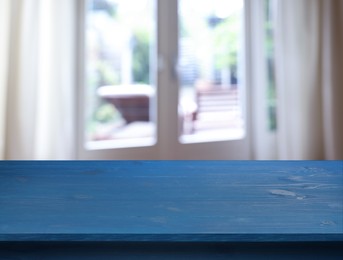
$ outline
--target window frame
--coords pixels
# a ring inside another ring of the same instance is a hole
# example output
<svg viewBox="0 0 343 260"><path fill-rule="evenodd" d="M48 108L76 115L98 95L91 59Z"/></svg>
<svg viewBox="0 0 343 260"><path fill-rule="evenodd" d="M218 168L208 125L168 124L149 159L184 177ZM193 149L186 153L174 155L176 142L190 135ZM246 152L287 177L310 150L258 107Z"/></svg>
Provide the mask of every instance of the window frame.
<svg viewBox="0 0 343 260"><path fill-rule="evenodd" d="M86 0L77 0L77 9L76 21L77 29L77 44L76 48L77 72L76 89L77 105L75 110L77 120L76 135L77 159L91 159L110 160L114 158L118 160L123 160L129 158L142 160L163 159L181 159L173 151L179 151L188 149L177 149L174 141L179 139L178 126L170 127L165 122L166 118L172 118L173 122L177 122L177 111L167 111L170 105L164 103L162 107L160 100L178 103L178 90L175 75L175 70L178 41L178 31L173 30L169 31L163 29L177 27L177 19L171 16L170 10L177 12L177 1L163 0L157 0L161 7L157 9L157 17L158 21L156 31L158 36L157 43L158 63L155 68L158 72L156 83L159 87L157 91L157 137L157 144L147 147L140 147L133 149L129 147L116 149L121 152L116 152L112 149L101 150L84 150L84 117L83 108L85 104L84 94L85 77L85 36ZM262 24L264 20L264 0L244 0L245 4L245 72L247 76L245 80L246 91L251 93L244 93L246 100L246 123L248 154L245 159L275 159L276 151L276 132L271 132L267 130L266 95L266 71L265 66L264 33ZM199 150L204 146L200 143L192 145ZM239 145L234 145L236 151L240 150ZM238 156L231 159L244 159ZM161 149L161 147L169 147L172 149ZM172 85L162 84L168 81ZM164 138L168 136L173 138ZM159 158L155 157L157 153Z"/></svg>

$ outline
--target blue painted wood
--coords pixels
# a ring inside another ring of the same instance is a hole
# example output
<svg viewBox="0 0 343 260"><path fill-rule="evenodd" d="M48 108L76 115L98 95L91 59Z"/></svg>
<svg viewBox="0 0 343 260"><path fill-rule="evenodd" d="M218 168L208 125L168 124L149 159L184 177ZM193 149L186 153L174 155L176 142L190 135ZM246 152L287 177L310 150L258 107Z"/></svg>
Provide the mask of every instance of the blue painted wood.
<svg viewBox="0 0 343 260"><path fill-rule="evenodd" d="M0 241L129 241L224 242L243 241L247 242L266 241L288 242L293 241L343 241L343 161L256 162L248 161L104 161L70 162L13 162L5 161L0 163Z"/></svg>

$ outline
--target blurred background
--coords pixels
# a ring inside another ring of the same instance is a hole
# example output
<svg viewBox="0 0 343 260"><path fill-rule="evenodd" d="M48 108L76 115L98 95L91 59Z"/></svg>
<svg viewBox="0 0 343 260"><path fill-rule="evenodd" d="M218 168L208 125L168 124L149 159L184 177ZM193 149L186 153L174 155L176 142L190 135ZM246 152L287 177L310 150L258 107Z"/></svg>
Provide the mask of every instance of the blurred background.
<svg viewBox="0 0 343 260"><path fill-rule="evenodd" d="M343 37L343 2L339 0L159 0L3 0L0 16L0 160L68 160L73 159L106 160L343 160L343 104L343 77L341 71L343 56L341 49Z"/></svg>

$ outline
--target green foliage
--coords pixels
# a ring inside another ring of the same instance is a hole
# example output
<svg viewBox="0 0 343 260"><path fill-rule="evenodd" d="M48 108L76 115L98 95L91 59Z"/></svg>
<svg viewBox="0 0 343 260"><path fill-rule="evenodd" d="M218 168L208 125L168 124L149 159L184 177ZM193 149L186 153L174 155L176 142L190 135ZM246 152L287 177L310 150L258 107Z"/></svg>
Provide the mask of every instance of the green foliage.
<svg viewBox="0 0 343 260"><path fill-rule="evenodd" d="M266 54L268 58L270 58L274 56L274 30L273 25L271 21L266 21L265 26L266 36L265 40Z"/></svg>
<svg viewBox="0 0 343 260"><path fill-rule="evenodd" d="M111 63L104 61L99 60L97 64L98 80L99 80L98 85L98 86L111 85L116 85L120 83L118 72L115 71L113 66Z"/></svg>
<svg viewBox="0 0 343 260"><path fill-rule="evenodd" d="M190 33L185 23L184 19L181 19L179 22L179 36L182 38L186 38L190 37Z"/></svg>
<svg viewBox="0 0 343 260"><path fill-rule="evenodd" d="M265 18L266 16L265 25L265 47L267 66L267 82L268 84L267 88L268 94L267 92L268 118L269 118L268 125L270 131L277 131L277 93L276 89L275 68L274 60L275 58L275 50L274 27L274 22L272 17L272 13L271 4L270 0L265 0L264 4L265 8Z"/></svg>
<svg viewBox="0 0 343 260"><path fill-rule="evenodd" d="M116 108L112 105L107 103L100 106L95 112L94 117L95 121L99 122L100 123L108 123L113 122L119 119L120 118L120 114Z"/></svg>
<svg viewBox="0 0 343 260"><path fill-rule="evenodd" d="M215 55L216 65L215 63L217 69L222 69L229 68L233 69L237 67L238 53L240 33L240 13L237 12L229 17L219 24L218 24L214 30L215 38Z"/></svg>
<svg viewBox="0 0 343 260"><path fill-rule="evenodd" d="M117 12L117 4L109 2L110 1L104 0L94 0L93 3L92 7L93 11L102 11L106 12L109 16L114 17L116 16Z"/></svg>
<svg viewBox="0 0 343 260"><path fill-rule="evenodd" d="M149 84L150 80L150 37L149 32L143 29L139 29L134 32L133 41L134 39L133 54L133 76L134 82L141 83Z"/></svg>
<svg viewBox="0 0 343 260"><path fill-rule="evenodd" d="M108 15L113 18L115 19L117 16L117 6L116 4L112 4L107 10Z"/></svg>

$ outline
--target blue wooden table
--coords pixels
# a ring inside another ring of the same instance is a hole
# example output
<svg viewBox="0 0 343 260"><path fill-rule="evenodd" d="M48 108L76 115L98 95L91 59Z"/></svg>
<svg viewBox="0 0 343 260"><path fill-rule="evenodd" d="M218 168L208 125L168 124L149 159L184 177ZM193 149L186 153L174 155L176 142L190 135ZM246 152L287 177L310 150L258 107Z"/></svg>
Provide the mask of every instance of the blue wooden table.
<svg viewBox="0 0 343 260"><path fill-rule="evenodd" d="M7 162L0 162L0 253L14 254L16 246L26 247L29 243L72 243L94 245L94 243L121 244L121 249L130 244L176 243L186 245L206 243L214 245L268 243L312 243L329 246L338 245L332 251L336 256L340 255L339 247L343 241L343 161L320 162L314 161L286 162L206 161L136 161L52 162Z"/></svg>

